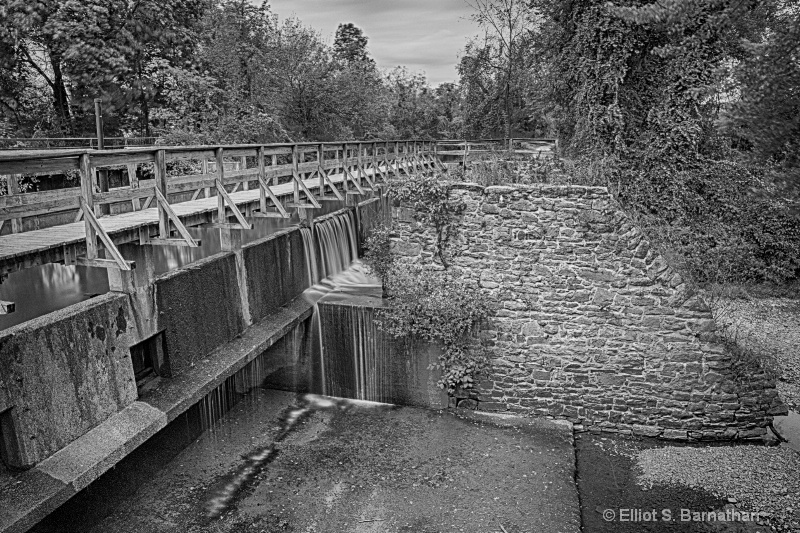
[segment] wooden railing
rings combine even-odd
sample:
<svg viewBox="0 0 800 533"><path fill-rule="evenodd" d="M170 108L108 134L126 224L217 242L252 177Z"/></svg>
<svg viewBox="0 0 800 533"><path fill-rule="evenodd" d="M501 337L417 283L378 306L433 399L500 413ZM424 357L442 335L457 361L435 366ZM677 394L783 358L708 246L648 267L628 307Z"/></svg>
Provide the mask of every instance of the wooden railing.
<svg viewBox="0 0 800 533"><path fill-rule="evenodd" d="M552 140L520 139L492 139L476 141L423 141L417 140L278 144L258 145L154 146L104 150L78 149L0 151L0 258L0 279L9 272L44 262L61 262L113 269L116 280L135 266L121 256L116 245L123 242L194 247L199 245L185 226L206 223L231 229L250 229L247 217L289 217L290 208L318 209L328 189L340 201L347 192L365 193L365 189L374 188L378 179L444 168L443 162L465 163L469 156L502 149L532 154L552 144ZM130 228L107 232L102 221L108 215L141 211L150 208L158 209L157 235L152 212L142 214L142 226L135 231ZM173 206L185 202L216 197L216 208L203 207L203 218L179 216ZM109 187L108 173L111 169L127 179L123 186ZM38 192L23 192L21 185L38 178ZM259 194L233 200L231 193L257 189ZM12 302L0 302L0 314L14 311ZM45 229L29 240L19 233ZM64 186L68 175L80 186ZM316 175L320 186L305 184ZM58 238L43 238L65 235L62 247ZM282 183L281 195L272 190ZM279 197L289 195L290 202ZM244 214L237 203L246 207Z"/></svg>
<svg viewBox="0 0 800 533"><path fill-rule="evenodd" d="M45 149L76 148L98 148L98 141L97 137L47 137L21 138L23 137L12 138L2 137L0 140L0 150ZM139 146L151 146L157 144L157 137L105 137L104 142L105 148L117 148Z"/></svg>
<svg viewBox="0 0 800 533"><path fill-rule="evenodd" d="M105 216L157 207L162 227L159 238L173 245L168 229L172 223L185 243L192 245L170 207L172 203L218 196L218 212L221 224L225 208L230 209L240 225L245 225L244 218L229 197L229 193L258 187L260 191L259 207L254 216L288 216L286 209L269 187L287 181L294 182L294 207L318 207L319 203L303 182L304 177L319 176L320 192L329 186L335 195L340 195L327 173L335 169L345 174L344 187L351 186L360 193L362 178L369 181L375 173L421 170L423 163L441 167L443 162L465 162L467 157L491 151L510 149L520 153L535 153L553 141L546 139L487 139L476 141L422 141L418 140L244 145L130 147L123 149L94 150L86 149L0 151L0 234L19 233L84 220L88 239L87 260L96 258L92 237L98 235L96 219ZM109 169L126 178L123 186L109 187ZM25 192L23 185L37 179L38 192ZM0 257L4 245L0 236ZM119 268L126 268L121 261L116 261ZM195 173L180 172L188 168Z"/></svg>
<svg viewBox="0 0 800 533"><path fill-rule="evenodd" d="M111 150L64 150L0 152L0 175L5 177L5 194L0 196L0 224L9 223L11 234L84 220L85 256L65 249L63 255L53 254L22 266L50 261L55 257L69 264L79 264L128 271L133 267L117 250L114 240L104 229L100 221L112 205L118 206L117 213L143 210L154 206L158 211L158 235L152 238L149 231L140 232L139 243L144 244L198 246L172 207L177 203L215 196L217 200L215 226L230 226L228 216L235 217L235 228L250 229L251 225L230 195L238 190L259 189L256 208L247 210L249 215L257 217L289 217L288 208L320 208L320 202L304 181L317 175L319 180L318 194L323 195L328 187L337 199L345 199L337 186L363 194L366 188L375 186L374 180L390 173L411 173L441 165L435 157L436 145L429 141L383 141L379 142L311 143L259 145L228 145L185 147L145 147ZM76 173L81 186L25 193L20 190L20 176L49 180ZM128 178L127 186L112 188L99 177L110 168L124 169ZM7 261L26 245L18 239L12 243L0 236L0 260ZM283 203L272 190L279 183L292 183L292 203ZM175 169L194 167L198 173L174 175ZM98 238L106 252L103 259L98 254ZM329 174L334 170L339 173L336 184ZM55 215L56 221L40 222ZM3 272L14 270L4 263Z"/></svg>

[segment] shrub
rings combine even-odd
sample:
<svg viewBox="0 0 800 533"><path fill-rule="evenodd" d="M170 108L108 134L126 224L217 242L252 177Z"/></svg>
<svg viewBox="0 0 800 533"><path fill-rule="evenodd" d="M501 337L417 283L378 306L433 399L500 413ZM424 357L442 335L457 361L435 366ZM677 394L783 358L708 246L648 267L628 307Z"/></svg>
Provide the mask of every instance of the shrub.
<svg viewBox="0 0 800 533"><path fill-rule="evenodd" d="M462 280L451 277L444 272L430 270L417 266L404 265L392 268L386 273L385 283L389 305L379 310L377 318L380 328L394 337L413 341L417 339L441 343L443 351L434 367L443 370L439 386L452 394L457 389L472 389L476 374L488 368L488 357L475 335L482 321L488 316L489 306L481 291L467 286Z"/></svg>
<svg viewBox="0 0 800 533"><path fill-rule="evenodd" d="M766 169L746 166L735 162L698 159L692 164L677 168L663 164L618 165L610 181L620 202L638 218L639 222L658 245L671 255L690 280L700 283L719 283L765 281L780 283L796 277L800 268L800 219L789 201L779 195L765 176Z"/></svg>

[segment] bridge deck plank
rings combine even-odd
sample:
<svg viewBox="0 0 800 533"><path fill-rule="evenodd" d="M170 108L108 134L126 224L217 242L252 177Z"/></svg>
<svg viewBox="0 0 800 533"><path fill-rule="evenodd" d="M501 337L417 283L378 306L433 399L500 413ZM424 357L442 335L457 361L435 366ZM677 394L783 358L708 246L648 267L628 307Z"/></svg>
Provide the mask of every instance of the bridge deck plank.
<svg viewBox="0 0 800 533"><path fill-rule="evenodd" d="M85 222L79 221L40 230L36 230L0 236L0 262L6 262L41 253L59 247L83 242L85 238ZM103 217L98 220L109 235L146 226L158 224L158 211L154 202L152 208ZM180 218L216 211L217 207L217 196L202 198L192 201L170 204ZM258 201L260 196L259 188L229 193L234 202L239 205ZM290 182L269 187L278 198L292 195L294 191L294 184ZM302 180L311 191L319 188L319 180L315 178ZM330 176L334 183L342 183L343 174L335 174Z"/></svg>

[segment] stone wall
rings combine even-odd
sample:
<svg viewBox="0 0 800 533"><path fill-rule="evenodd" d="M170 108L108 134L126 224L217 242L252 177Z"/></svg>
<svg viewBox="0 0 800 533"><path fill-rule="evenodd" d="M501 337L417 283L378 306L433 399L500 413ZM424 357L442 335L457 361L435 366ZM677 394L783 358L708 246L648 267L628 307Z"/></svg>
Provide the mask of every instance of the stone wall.
<svg viewBox="0 0 800 533"><path fill-rule="evenodd" d="M484 187L457 184L452 192L467 203L451 269L488 295L496 311L481 336L493 353L493 368L474 393L481 409L521 411L570 419L581 428L681 439L760 438L771 417L781 407L773 382L758 365L735 355L715 341L715 325L711 311L701 298L692 295L679 275L670 268L615 203L605 188L553 186ZM395 206L393 216L403 231L394 249L407 261L428 262L433 254L433 234L413 221L413 211Z"/></svg>

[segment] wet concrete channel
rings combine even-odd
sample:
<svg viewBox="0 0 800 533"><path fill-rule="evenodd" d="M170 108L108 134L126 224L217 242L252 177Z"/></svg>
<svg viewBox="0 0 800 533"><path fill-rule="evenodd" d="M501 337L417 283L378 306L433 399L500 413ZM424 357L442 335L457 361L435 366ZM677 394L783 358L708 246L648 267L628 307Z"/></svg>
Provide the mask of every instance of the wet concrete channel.
<svg viewBox="0 0 800 533"><path fill-rule="evenodd" d="M133 491L130 474L107 473L96 488L81 494L34 530L40 532L89 531L93 533L151 532L342 532L431 532L444 531L467 532L580 531L580 521L571 429L565 425L542 420L492 417L326 398L257 388L210 429L155 472L139 470L142 483ZM220 508L221 496L232 493L232 497ZM270 450L268 461L263 451Z"/></svg>

